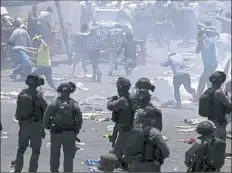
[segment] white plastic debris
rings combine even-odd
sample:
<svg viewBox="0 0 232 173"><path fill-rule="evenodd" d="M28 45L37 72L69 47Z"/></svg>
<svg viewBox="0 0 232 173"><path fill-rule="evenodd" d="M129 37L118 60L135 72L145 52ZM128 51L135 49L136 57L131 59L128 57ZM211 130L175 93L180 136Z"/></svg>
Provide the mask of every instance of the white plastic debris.
<svg viewBox="0 0 232 173"><path fill-rule="evenodd" d="M79 82L77 83L76 84L76 88L82 91L88 91L88 88L85 87L83 83Z"/></svg>
<svg viewBox="0 0 232 173"><path fill-rule="evenodd" d="M187 124L192 125L196 125L205 120L207 120L202 118L198 118L196 119L186 119L183 121Z"/></svg>
<svg viewBox="0 0 232 173"><path fill-rule="evenodd" d="M85 143L83 142L75 142L76 145L85 146Z"/></svg>
<svg viewBox="0 0 232 173"><path fill-rule="evenodd" d="M178 132L191 132L195 130L195 128L190 128L192 129L180 129L176 131Z"/></svg>
<svg viewBox="0 0 232 173"><path fill-rule="evenodd" d="M87 100L105 100L106 98L102 96L97 95L93 95L92 97L87 98Z"/></svg>
<svg viewBox="0 0 232 173"><path fill-rule="evenodd" d="M9 137L7 136L1 136L1 139L7 139Z"/></svg>
<svg viewBox="0 0 232 173"><path fill-rule="evenodd" d="M4 134L5 135L9 133L5 132L2 132L2 134Z"/></svg>
<svg viewBox="0 0 232 173"><path fill-rule="evenodd" d="M46 143L45 146L46 148L50 148L51 147L51 143Z"/></svg>
<svg viewBox="0 0 232 173"><path fill-rule="evenodd" d="M108 132L109 131L113 131L114 127L114 125L110 125L108 126L107 127Z"/></svg>
<svg viewBox="0 0 232 173"><path fill-rule="evenodd" d="M183 129L187 128L191 128L191 126L173 126L176 128L183 128Z"/></svg>
<svg viewBox="0 0 232 173"><path fill-rule="evenodd" d="M7 92L1 91L1 95L4 96L18 96L19 92L14 91L10 92Z"/></svg>
<svg viewBox="0 0 232 173"><path fill-rule="evenodd" d="M53 78L54 81L64 81L66 79L64 78Z"/></svg>
<svg viewBox="0 0 232 173"><path fill-rule="evenodd" d="M168 141L169 139L170 138L166 136L162 136L165 141Z"/></svg>
<svg viewBox="0 0 232 173"><path fill-rule="evenodd" d="M15 119L11 119L14 121L12 122L18 123L19 121Z"/></svg>

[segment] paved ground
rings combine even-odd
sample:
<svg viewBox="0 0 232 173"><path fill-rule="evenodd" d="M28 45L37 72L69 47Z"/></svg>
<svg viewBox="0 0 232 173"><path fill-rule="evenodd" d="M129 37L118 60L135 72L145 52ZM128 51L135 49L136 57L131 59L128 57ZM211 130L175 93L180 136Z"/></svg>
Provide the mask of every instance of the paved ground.
<svg viewBox="0 0 232 173"><path fill-rule="evenodd" d="M182 99L185 104L183 109L178 110L167 108L161 108L164 116L163 120L164 126L163 135L170 137L167 142L171 150L171 154L162 167L162 171L165 172L186 171L186 167L184 165L184 153L190 146L190 145L178 142L181 139L188 139L196 136L195 132L177 132L174 126L183 125L184 119L199 118L197 112L197 105L189 101L190 97L182 88L181 91ZM71 70L69 65L64 65L64 64L53 68L54 76L57 85L61 82L59 78L63 78L66 81L81 82L89 91L81 91L79 90L71 96L80 102L83 113L84 112L95 112L94 108L100 108L104 111L107 111L106 106L106 98L116 92L115 84L113 83L117 76L109 77L107 75L107 65L101 65L101 69L104 75L101 84L91 82L89 79L71 78L69 74ZM153 102L158 106L163 103L173 99L173 92L172 90L170 69L161 67L159 63L166 59L167 51L165 48L154 48L154 44L148 44L148 58L146 66L140 66L135 69L131 80L133 84L139 77L146 77L154 79L153 81L157 89L153 94ZM84 163L87 158L98 159L100 155L106 153L110 148L110 144L107 139L103 138L104 134L109 133L106 126L114 124L111 122L97 122L93 120L85 120L83 124L83 128L79 136L83 143L84 141L86 146L79 146L85 150L77 151L75 161L75 172L88 171L88 167ZM12 92L9 100L9 96L2 95L1 100L1 116L4 128L3 132L8 132L1 135L9 138L1 140L1 164L2 172L6 172L10 171L10 163L15 157L17 146L17 141L18 125L11 119L14 119L15 107L15 98L16 98ZM18 82L11 82L6 76L10 71L2 71L1 78L1 92L7 92L18 91L25 87L24 83ZM185 56L189 58L189 64L191 67L192 78L195 88L201 71L201 59L191 54ZM49 141L49 134L48 132L46 138L44 139L39 162L39 171L49 171L49 149L45 146ZM31 152L29 148L25 155L25 164L24 171L28 171L28 160ZM229 173L231 169L231 160L226 160L226 163L222 170ZM49 96L56 94L46 85L42 88L45 90L45 94ZM122 67L115 73L118 75L124 75L124 69ZM185 52L189 52L191 48L180 48L180 51ZM100 112L103 117L108 117L111 115L106 112ZM79 65L76 74L83 71L82 70ZM58 60L64 58L57 55L54 59ZM228 140L228 150L231 150L231 144ZM84 101L88 101L89 106L82 104ZM96 99L96 95L101 96L97 101ZM92 107L92 111L88 110Z"/></svg>

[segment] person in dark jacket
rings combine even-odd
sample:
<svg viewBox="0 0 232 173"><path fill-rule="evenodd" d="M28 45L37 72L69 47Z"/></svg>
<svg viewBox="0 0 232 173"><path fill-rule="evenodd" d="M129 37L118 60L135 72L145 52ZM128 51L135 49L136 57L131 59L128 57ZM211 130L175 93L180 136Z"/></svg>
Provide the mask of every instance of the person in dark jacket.
<svg viewBox="0 0 232 173"><path fill-rule="evenodd" d="M76 90L76 85L71 82L67 83L63 83L58 86L57 91L60 95L56 100L50 103L45 112L44 117L44 128L50 130L51 140L50 164L50 168L51 172L59 172L60 161L60 152L61 146L63 146L64 158L64 172L73 172L73 161L75 157L76 148L75 143L80 130L82 127L83 118L82 120L82 114L77 102L71 98L70 99L70 94Z"/></svg>
<svg viewBox="0 0 232 173"><path fill-rule="evenodd" d="M135 113L133 127L134 128L130 130L124 129L122 129L126 131L125 133L121 133L121 130L117 139L116 145L123 154L125 156L127 163L129 163L130 172L160 172L161 165L163 164L165 159L170 156L170 152L168 147L159 130L153 127L156 125L154 124L155 120L152 114L144 114L144 113L142 109L138 109ZM141 152L137 151L138 150L134 151L135 155L128 155L127 148L125 148L125 146L129 146L134 149L139 149L140 148L139 144L137 145L138 144L132 141L137 141L139 140L134 138L141 136L139 135L134 135L132 139L131 140L129 136L128 139L124 139L124 136L130 134L130 131L133 133L132 131L136 131L141 133L146 138L143 138L144 142L143 141L144 146Z"/></svg>
<svg viewBox="0 0 232 173"><path fill-rule="evenodd" d="M125 78L121 77L120 76L117 80L116 84L118 93L118 96L114 96L109 99L107 105L108 110L112 111L112 121L115 122L114 130L112 138L113 147L117 136L117 133L121 125L132 125L133 121L133 115L132 108L129 97L130 96L129 91L131 84L129 80Z"/></svg>
<svg viewBox="0 0 232 173"><path fill-rule="evenodd" d="M203 148L206 143L211 140L211 141L216 139L215 133L216 129L215 125L210 121L203 121L199 123L196 128L196 132L202 136L199 136L197 140L185 153L185 160L184 162L187 167L188 167L188 171L186 172L220 172L220 171L213 168L206 164L207 162L207 158L206 154L203 154L204 153L204 148ZM204 158L204 160L202 160L200 156L202 153Z"/></svg>
<svg viewBox="0 0 232 173"><path fill-rule="evenodd" d="M110 140L112 143L113 150L110 152L114 153L118 152L116 148L115 150L115 144L117 137L118 133L122 126L130 126L131 128L133 121L133 110L129 97L130 95L129 90L131 86L131 84L129 80L125 78L121 77L120 76L117 80L116 84L117 88L118 96L114 96L108 100L107 106L108 110L112 111L112 121L115 122L115 126L114 127L112 136L110 139ZM121 154L117 154L117 155L121 164L121 168L125 170L127 170L127 165L124 161Z"/></svg>
<svg viewBox="0 0 232 173"><path fill-rule="evenodd" d="M32 154L30 159L30 163L28 172L37 172L38 166L38 162L40 154L40 150L42 143L42 139L46 136L43 127L43 115L46 108L47 104L41 93L37 91L37 87L44 84L44 80L35 74L31 74L27 76L26 83L29 87L27 89L23 89L19 95L18 94L16 113L15 115L17 120L19 121L19 132L18 147L16 159L14 164L15 168L15 172L21 172L23 167L24 159L24 154L29 144L32 149Z"/></svg>
<svg viewBox="0 0 232 173"><path fill-rule="evenodd" d="M216 128L216 135L219 139L226 140L226 127L227 123L226 114L230 114L231 112L231 98L227 96L226 96L225 92L221 89L222 84L224 83L226 79L226 75L225 73L220 71L215 71L209 78L210 83L211 81L212 86L210 89L214 91L213 110L214 108L213 115L207 118L212 121L215 124Z"/></svg>

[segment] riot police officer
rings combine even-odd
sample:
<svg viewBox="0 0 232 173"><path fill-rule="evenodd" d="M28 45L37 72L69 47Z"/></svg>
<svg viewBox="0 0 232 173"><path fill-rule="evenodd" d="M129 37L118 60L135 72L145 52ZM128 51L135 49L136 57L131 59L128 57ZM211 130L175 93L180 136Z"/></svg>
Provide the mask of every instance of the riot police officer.
<svg viewBox="0 0 232 173"><path fill-rule="evenodd" d="M44 80L35 74L31 74L27 76L26 81L27 89L23 89L18 96L17 102L16 115L15 113L16 118L19 122L19 130L18 147L16 159L14 164L15 168L15 172L21 172L23 167L24 154L30 142L30 147L32 148L32 152L30 160L29 172L37 172L38 166L38 162L40 153L40 149L42 144L42 139L45 135L42 122L43 120L43 115L46 108L47 104L41 93L37 91L37 87L44 84Z"/></svg>
<svg viewBox="0 0 232 173"><path fill-rule="evenodd" d="M73 172L73 161L75 157L76 148L75 143L77 137L76 137L79 133L79 131L82 127L82 114L77 102L71 98L70 99L70 94L74 92L76 88L75 84L71 82L67 83L63 83L58 86L57 91L60 95L56 100L49 105L45 112L44 119L44 128L50 130L51 137L50 168L51 172L59 172L60 160L60 152L61 146L63 147L64 157L64 172Z"/></svg>

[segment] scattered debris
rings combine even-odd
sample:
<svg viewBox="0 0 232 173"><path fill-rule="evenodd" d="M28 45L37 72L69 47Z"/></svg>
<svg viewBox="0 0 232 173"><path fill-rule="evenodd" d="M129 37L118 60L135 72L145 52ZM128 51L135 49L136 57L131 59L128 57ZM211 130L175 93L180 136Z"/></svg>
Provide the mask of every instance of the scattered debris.
<svg viewBox="0 0 232 173"><path fill-rule="evenodd" d="M225 160L231 160L231 156L229 156L225 158L227 159Z"/></svg>
<svg viewBox="0 0 232 173"><path fill-rule="evenodd" d="M83 114L83 119L86 120L94 120L102 118L101 115L102 114L92 113L83 113L82 116Z"/></svg>
<svg viewBox="0 0 232 173"><path fill-rule="evenodd" d="M85 87L83 83L79 82L77 83L76 84L76 88L79 90L84 91L88 91L88 88Z"/></svg>
<svg viewBox="0 0 232 173"><path fill-rule="evenodd" d="M67 79L64 78L53 78L54 81L63 81Z"/></svg>
<svg viewBox="0 0 232 173"><path fill-rule="evenodd" d="M88 103L88 101L85 101L78 104L81 106L85 106L90 105L92 104Z"/></svg>
<svg viewBox="0 0 232 173"><path fill-rule="evenodd" d="M191 128L191 126L173 126L176 128L183 128L183 129L187 128Z"/></svg>
<svg viewBox="0 0 232 173"><path fill-rule="evenodd" d="M75 143L76 145L85 146L85 143L83 142L78 142L76 141Z"/></svg>
<svg viewBox="0 0 232 173"><path fill-rule="evenodd" d="M181 142L189 144L194 144L192 143L196 142L197 139L195 138L191 138L187 140L179 140L179 142Z"/></svg>
<svg viewBox="0 0 232 173"><path fill-rule="evenodd" d="M12 122L18 123L19 121L15 119L11 119L14 121Z"/></svg>
<svg viewBox="0 0 232 173"><path fill-rule="evenodd" d="M14 91L10 92L7 92L1 91L1 95L4 96L16 96L17 97L19 93L19 92Z"/></svg>
<svg viewBox="0 0 232 173"><path fill-rule="evenodd" d="M90 172L103 172L101 171L96 167L88 167Z"/></svg>
<svg viewBox="0 0 232 173"><path fill-rule="evenodd" d="M93 96L86 99L89 100L105 100L106 98L102 96L96 95Z"/></svg>
<svg viewBox="0 0 232 173"><path fill-rule="evenodd" d="M170 138L166 136L162 136L165 141L168 141L169 139Z"/></svg>
<svg viewBox="0 0 232 173"><path fill-rule="evenodd" d="M178 168L174 168L173 170L174 172L178 171Z"/></svg>
<svg viewBox="0 0 232 173"><path fill-rule="evenodd" d="M96 110L94 111L103 111L103 109L99 107L94 109Z"/></svg>
<svg viewBox="0 0 232 173"><path fill-rule="evenodd" d="M94 109L90 106L88 106L84 108L84 111L90 111Z"/></svg>
<svg viewBox="0 0 232 173"><path fill-rule="evenodd" d="M195 128L191 128L189 129L180 129L176 131L178 132L190 132L195 131Z"/></svg>
<svg viewBox="0 0 232 173"><path fill-rule="evenodd" d="M108 117L104 118L95 119L97 122L110 121L110 118Z"/></svg>
<svg viewBox="0 0 232 173"><path fill-rule="evenodd" d="M114 125L110 125L108 126L107 127L108 132L109 131L113 131L114 127Z"/></svg>
<svg viewBox="0 0 232 173"><path fill-rule="evenodd" d="M87 159L86 161L86 165L89 166L97 166L99 164L100 160L98 159L99 160L93 159Z"/></svg>
<svg viewBox="0 0 232 173"><path fill-rule="evenodd" d="M170 100L162 104L161 105L160 107L162 108L166 108L175 106L176 104L176 102L172 100Z"/></svg>
<svg viewBox="0 0 232 173"><path fill-rule="evenodd" d="M116 79L112 79L110 82L110 83L115 84L116 84L118 78L114 78Z"/></svg>
<svg viewBox="0 0 232 173"><path fill-rule="evenodd" d="M207 119L198 118L196 119L186 119L185 118L184 123L191 125L196 125L205 120Z"/></svg>
<svg viewBox="0 0 232 173"><path fill-rule="evenodd" d="M225 136L229 139L232 139L232 138L231 134L227 134L227 136Z"/></svg>
<svg viewBox="0 0 232 173"><path fill-rule="evenodd" d="M6 136L1 136L1 139L7 139L9 137L5 135Z"/></svg>
<svg viewBox="0 0 232 173"><path fill-rule="evenodd" d="M112 134L105 134L104 133L103 138L111 138L112 136Z"/></svg>
<svg viewBox="0 0 232 173"><path fill-rule="evenodd" d="M45 146L46 148L50 148L51 147L51 143L46 143Z"/></svg>

